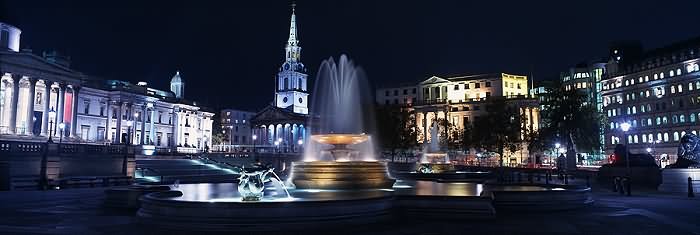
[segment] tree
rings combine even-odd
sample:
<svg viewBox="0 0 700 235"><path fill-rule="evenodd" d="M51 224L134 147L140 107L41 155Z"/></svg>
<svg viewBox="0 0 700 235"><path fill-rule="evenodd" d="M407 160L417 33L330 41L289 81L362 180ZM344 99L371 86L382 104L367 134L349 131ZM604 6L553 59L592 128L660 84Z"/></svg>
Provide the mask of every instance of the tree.
<svg viewBox="0 0 700 235"><path fill-rule="evenodd" d="M554 142L563 141L562 145L566 145L567 151L567 167L571 168L575 168L576 158L576 151L593 152L600 150L601 144L600 133L603 121L605 123L605 116L598 112L594 102L588 98L586 94L575 90L566 91L559 88L554 88L548 90L549 98L543 104L546 108L542 113L542 124L539 135L540 142L552 146Z"/></svg>
<svg viewBox="0 0 700 235"><path fill-rule="evenodd" d="M213 118L212 129L212 144L216 145L219 144L226 144L228 141L228 135L225 134L223 129L222 126L220 118Z"/></svg>
<svg viewBox="0 0 700 235"><path fill-rule="evenodd" d="M499 164L503 166L503 158L506 152L512 153L520 149L521 143L520 135L523 129L523 124L524 118L519 112L517 108L508 104L505 99L492 98L486 105L487 114L475 119L474 124L469 132L471 140L469 146L474 148L483 149L488 151L497 153L499 156Z"/></svg>
<svg viewBox="0 0 700 235"><path fill-rule="evenodd" d="M392 162L394 160L397 150L402 149L411 149L418 146L417 140L418 134L418 127L414 116L407 110L397 106L384 106L377 109L376 116L378 132L379 142L383 149L391 151Z"/></svg>

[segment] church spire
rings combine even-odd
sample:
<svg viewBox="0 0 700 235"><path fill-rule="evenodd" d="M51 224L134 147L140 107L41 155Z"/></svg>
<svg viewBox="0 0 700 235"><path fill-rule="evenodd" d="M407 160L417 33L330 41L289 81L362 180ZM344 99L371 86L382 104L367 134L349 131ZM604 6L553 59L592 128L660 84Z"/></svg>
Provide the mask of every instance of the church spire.
<svg viewBox="0 0 700 235"><path fill-rule="evenodd" d="M299 41L297 37L297 28L295 10L296 4L294 3L291 5L292 9L292 13L290 22L289 37L285 50L286 52L285 61L289 63L295 63L299 62L301 47L299 47Z"/></svg>
<svg viewBox="0 0 700 235"><path fill-rule="evenodd" d="M289 33L288 46L297 46L298 42L297 36L296 21L295 11L296 3L292 3L292 12L290 24L290 29Z"/></svg>

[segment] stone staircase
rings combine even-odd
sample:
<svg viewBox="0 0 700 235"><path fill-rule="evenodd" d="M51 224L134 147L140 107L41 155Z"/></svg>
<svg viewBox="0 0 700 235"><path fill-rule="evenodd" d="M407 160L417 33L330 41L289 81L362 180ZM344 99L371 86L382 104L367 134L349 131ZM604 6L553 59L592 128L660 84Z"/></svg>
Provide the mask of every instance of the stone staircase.
<svg viewBox="0 0 700 235"><path fill-rule="evenodd" d="M136 183L150 183L169 184L178 181L181 183L209 183L232 182L236 182L238 177L234 172L227 168L227 166L214 163L206 163L202 160L186 159L144 159L140 160L136 160Z"/></svg>

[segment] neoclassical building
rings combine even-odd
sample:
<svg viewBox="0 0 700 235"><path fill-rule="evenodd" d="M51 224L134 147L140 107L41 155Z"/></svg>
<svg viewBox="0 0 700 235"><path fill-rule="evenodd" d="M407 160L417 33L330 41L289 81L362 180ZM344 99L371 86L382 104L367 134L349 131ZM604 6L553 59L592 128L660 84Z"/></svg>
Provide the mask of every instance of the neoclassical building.
<svg viewBox="0 0 700 235"><path fill-rule="evenodd" d="M419 129L418 142L426 144L431 142L429 130L433 123L438 120L446 120L457 129L462 129L485 115L487 100L492 97L505 98L508 103L515 105L526 120L523 130L527 131L539 129L540 114L537 100L532 98L528 94L528 88L529 82L527 76L515 75L504 73L496 73L492 74L486 74L459 76L444 78L433 76L415 85L381 88L376 90L375 98L378 105L396 105L405 107L414 115ZM529 153L524 149L514 153L510 152L508 162L514 164L526 163ZM524 137L525 131L520 136Z"/></svg>
<svg viewBox="0 0 700 235"><path fill-rule="evenodd" d="M50 136L53 140L102 144L139 144L150 150L193 152L211 147L212 118L214 113L204 110L193 102L184 99L184 83L178 71L172 79L170 92L152 88L141 82L135 85L128 82L116 80L105 80L83 74L69 68L69 59L56 53L46 53L42 56L19 50L20 30L8 24L0 23L0 97L0 139L21 139L31 141L46 141Z"/></svg>
<svg viewBox="0 0 700 235"><path fill-rule="evenodd" d="M285 59L276 77L276 81L275 96L272 104L268 106L256 114L251 120L252 132L252 136L255 137L254 144L263 147L278 147L291 150L300 148L295 147L305 142L307 134L307 125L309 109L308 104L309 93L307 87L307 77L306 68L300 60L300 54L301 48L297 39L296 18L294 8L292 10L289 37L285 49Z"/></svg>

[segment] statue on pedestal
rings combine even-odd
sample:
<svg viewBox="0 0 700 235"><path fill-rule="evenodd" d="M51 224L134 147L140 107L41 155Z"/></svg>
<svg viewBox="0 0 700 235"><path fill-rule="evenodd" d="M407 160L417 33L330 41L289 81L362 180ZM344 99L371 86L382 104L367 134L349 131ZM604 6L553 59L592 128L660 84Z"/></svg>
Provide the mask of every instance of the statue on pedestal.
<svg viewBox="0 0 700 235"><path fill-rule="evenodd" d="M700 168L700 148L697 146L700 142L700 137L694 134L685 134L680 140L680 144L678 148L678 157L677 162L666 167L668 168Z"/></svg>

